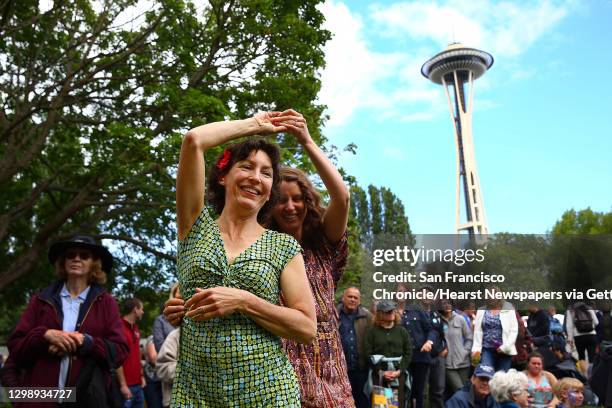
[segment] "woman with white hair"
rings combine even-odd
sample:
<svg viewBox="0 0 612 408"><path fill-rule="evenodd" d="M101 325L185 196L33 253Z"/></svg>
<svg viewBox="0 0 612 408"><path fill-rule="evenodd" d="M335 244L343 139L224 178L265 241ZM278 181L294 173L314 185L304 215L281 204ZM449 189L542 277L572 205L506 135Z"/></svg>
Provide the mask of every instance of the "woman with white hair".
<svg viewBox="0 0 612 408"><path fill-rule="evenodd" d="M501 371L496 372L489 384L491 394L500 405L500 408L527 408L529 404L529 395L527 390L528 384L528 380L525 374L514 369L505 372Z"/></svg>

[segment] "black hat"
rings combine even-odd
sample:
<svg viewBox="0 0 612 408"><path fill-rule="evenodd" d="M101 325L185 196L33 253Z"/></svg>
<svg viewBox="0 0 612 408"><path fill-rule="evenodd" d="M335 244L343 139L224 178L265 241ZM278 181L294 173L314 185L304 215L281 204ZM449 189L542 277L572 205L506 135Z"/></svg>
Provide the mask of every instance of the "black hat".
<svg viewBox="0 0 612 408"><path fill-rule="evenodd" d="M97 242L93 237L86 235L76 235L65 241L59 241L52 244L49 250L48 257L49 261L54 264L58 257L62 255L70 248L74 248L76 247L90 249L95 256L100 258L102 262L102 267L103 271L109 274L113 265L113 257L107 248L97 243Z"/></svg>

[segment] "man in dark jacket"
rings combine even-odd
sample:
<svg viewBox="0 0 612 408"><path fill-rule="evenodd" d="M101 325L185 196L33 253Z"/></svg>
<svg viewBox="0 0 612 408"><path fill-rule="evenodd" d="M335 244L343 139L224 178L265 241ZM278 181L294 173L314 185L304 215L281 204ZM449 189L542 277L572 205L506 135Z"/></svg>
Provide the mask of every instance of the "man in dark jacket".
<svg viewBox="0 0 612 408"><path fill-rule="evenodd" d="M445 322L441 315L433 304L433 288L426 285L423 289L431 294L422 300L422 308L429 316L432 329L434 333L434 338L431 351L431 362L428 379L429 391L429 402L431 408L442 408L444 405L444 397L446 373L446 358L448 351L444 333L445 331Z"/></svg>
<svg viewBox="0 0 612 408"><path fill-rule="evenodd" d="M412 395L411 397L414 401L413 408L423 408L424 404L424 394L425 386L429 377L429 371L432 361L431 350L436 341L437 337L436 333L431 324L431 319L428 313L424 311L421 304L413 303L408 305L402 304L398 305L402 315L402 325L408 332L411 338L413 349L412 358L409 369L412 379ZM398 285L397 292L408 292L408 287L403 283Z"/></svg>
<svg viewBox="0 0 612 408"><path fill-rule="evenodd" d="M550 319L548 313L544 310L539 308L537 304L531 304L529 307L529 316L527 320L527 328L532 338L535 345L539 347L547 347L550 342Z"/></svg>
<svg viewBox="0 0 612 408"><path fill-rule="evenodd" d="M445 408L499 408L499 404L495 400L490 394L489 383L494 374L494 368L489 366L478 365L475 370L469 384L455 393L445 404Z"/></svg>
<svg viewBox="0 0 612 408"><path fill-rule="evenodd" d="M360 292L358 288L354 287L349 287L344 291L341 303L338 304L337 309L339 317L340 327L340 336L346 360L349 379L356 408L368 408L370 405L369 400L363 392L364 383L367 379L367 356L364 355L364 337L366 329L371 323L372 319L371 313L360 305Z"/></svg>

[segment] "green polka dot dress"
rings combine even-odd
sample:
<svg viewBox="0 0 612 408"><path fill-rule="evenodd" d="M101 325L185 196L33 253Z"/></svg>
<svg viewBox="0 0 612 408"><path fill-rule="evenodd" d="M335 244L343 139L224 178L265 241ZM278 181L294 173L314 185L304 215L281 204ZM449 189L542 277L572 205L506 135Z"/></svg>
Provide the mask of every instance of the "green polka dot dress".
<svg viewBox="0 0 612 408"><path fill-rule="evenodd" d="M300 407L299 387L296 375L282 348L280 338L265 329L243 314L235 314L198 323L187 317L182 321L178 364L173 388L172 407ZM279 304L280 286L280 275L285 266L301 249L296 240L289 235L268 230L229 265L218 227L205 207L187 237L179 242L177 264L181 293L186 300L193 295L196 287L205 288L220 286L233 287L246 290L273 304Z"/></svg>

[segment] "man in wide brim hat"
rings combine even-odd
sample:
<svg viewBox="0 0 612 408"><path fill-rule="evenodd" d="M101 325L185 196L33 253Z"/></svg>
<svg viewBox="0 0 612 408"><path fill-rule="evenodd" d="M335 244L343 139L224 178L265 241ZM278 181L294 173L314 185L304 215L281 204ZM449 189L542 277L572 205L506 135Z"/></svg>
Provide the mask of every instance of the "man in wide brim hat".
<svg viewBox="0 0 612 408"><path fill-rule="evenodd" d="M51 264L55 264L56 260L66 252L69 248L82 248L90 250L95 257L100 259L102 263L102 268L105 273L110 274L113 264L113 256L107 248L99 244L93 237L86 235L76 235L67 240L55 242L49 249L48 258Z"/></svg>

